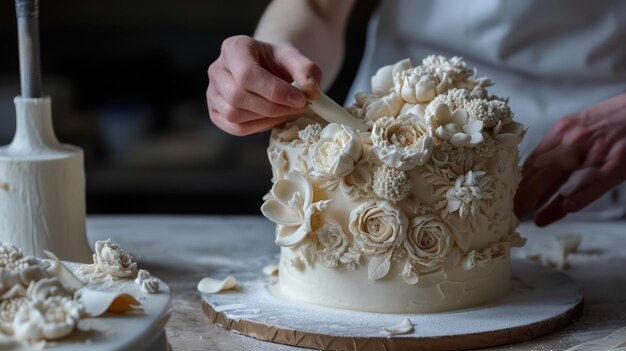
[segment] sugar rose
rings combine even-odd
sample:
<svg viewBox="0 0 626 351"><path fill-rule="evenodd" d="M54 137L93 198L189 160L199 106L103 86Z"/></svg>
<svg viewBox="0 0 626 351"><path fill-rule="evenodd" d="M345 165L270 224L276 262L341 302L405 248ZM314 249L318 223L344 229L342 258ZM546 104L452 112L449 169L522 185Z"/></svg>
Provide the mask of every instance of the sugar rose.
<svg viewBox="0 0 626 351"><path fill-rule="evenodd" d="M429 268L440 266L449 254L452 248L453 240L450 230L439 218L433 215L425 215L414 218L410 221L404 246L410 258L415 261L421 266Z"/></svg>
<svg viewBox="0 0 626 351"><path fill-rule="evenodd" d="M363 149L358 132L348 127L333 123L331 123L324 128L321 132L320 140L315 145L313 151L313 157L312 161L314 170L313 175L317 176L333 178L340 178L350 173L362 155Z"/></svg>
<svg viewBox="0 0 626 351"><path fill-rule="evenodd" d="M397 207L388 201L377 201L375 202L368 202L363 204L352 211L350 217L350 229L354 236L355 240L365 253L376 255L384 252L393 247L400 246L405 237L408 224L408 220L404 213Z"/></svg>
<svg viewBox="0 0 626 351"><path fill-rule="evenodd" d="M377 120L373 127L371 137L373 144L371 152L379 158L384 163L393 168L404 171L410 170L427 162L433 150L433 143L432 130L417 116L408 112L397 117L385 117Z"/></svg>

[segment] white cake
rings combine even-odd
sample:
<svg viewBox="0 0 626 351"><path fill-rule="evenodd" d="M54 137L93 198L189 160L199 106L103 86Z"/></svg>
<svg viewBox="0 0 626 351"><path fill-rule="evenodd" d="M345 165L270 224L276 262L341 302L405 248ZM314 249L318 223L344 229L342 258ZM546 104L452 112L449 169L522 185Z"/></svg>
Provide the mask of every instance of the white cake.
<svg viewBox="0 0 626 351"><path fill-rule="evenodd" d="M272 130L268 153L273 172L273 186L262 207L262 213L276 224L276 243L281 246L279 281L281 293L294 300L340 308L376 312L435 312L470 307L496 300L509 291L510 247L523 245L525 241L516 232L518 221L513 212L513 199L520 177L518 146L525 134L524 126L514 121L506 99L488 94L489 79L477 77L459 57L428 56L417 68L407 59L380 69L372 79L372 93L359 93L349 112L369 126L370 131L361 131L309 117L296 118Z"/></svg>

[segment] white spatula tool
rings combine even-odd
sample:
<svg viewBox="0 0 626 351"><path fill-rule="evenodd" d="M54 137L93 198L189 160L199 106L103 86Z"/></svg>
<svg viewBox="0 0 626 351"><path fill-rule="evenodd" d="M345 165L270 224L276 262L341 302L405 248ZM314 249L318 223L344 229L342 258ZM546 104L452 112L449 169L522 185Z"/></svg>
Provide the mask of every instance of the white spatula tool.
<svg viewBox="0 0 626 351"><path fill-rule="evenodd" d="M362 122L349 113L342 107L321 91L320 96L315 100L307 100L310 109L323 119L330 123L335 123L348 126L359 131L367 131L368 127ZM300 89L299 85L295 81L291 84Z"/></svg>

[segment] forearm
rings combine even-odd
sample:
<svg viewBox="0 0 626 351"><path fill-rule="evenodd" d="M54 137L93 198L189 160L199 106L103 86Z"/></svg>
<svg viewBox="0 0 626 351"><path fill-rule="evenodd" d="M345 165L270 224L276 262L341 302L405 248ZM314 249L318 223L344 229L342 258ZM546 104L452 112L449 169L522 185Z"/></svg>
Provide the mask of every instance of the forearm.
<svg viewBox="0 0 626 351"><path fill-rule="evenodd" d="M331 85L339 71L343 60L344 52L344 39L345 29L354 0L274 0L267 8L259 23L255 33L255 38L262 41L278 44L290 43L317 64L323 72L322 89L327 89Z"/></svg>

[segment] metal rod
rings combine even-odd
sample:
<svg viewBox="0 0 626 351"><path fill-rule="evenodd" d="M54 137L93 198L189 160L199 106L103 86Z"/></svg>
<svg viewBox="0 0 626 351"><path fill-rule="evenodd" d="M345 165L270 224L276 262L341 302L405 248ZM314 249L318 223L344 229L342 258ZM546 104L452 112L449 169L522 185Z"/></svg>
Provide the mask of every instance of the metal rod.
<svg viewBox="0 0 626 351"><path fill-rule="evenodd" d="M39 35L39 0L15 0L18 26L19 56L20 68L21 96L27 98L36 98L41 97L41 71L40 58Z"/></svg>

